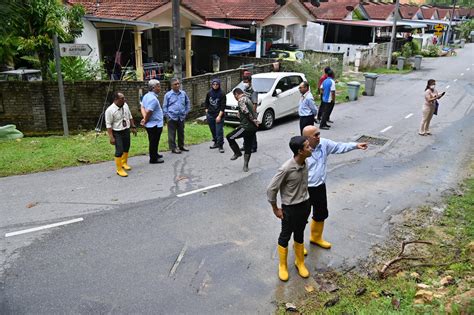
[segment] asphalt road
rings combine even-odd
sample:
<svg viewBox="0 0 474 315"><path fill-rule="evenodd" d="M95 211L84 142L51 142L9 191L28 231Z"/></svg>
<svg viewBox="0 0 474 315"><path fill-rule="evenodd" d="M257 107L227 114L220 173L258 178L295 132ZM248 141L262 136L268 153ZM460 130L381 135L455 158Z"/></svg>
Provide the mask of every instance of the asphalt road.
<svg viewBox="0 0 474 315"><path fill-rule="evenodd" d="M289 299L313 279L302 280L290 266L290 281L284 284L278 281L276 247L279 224L265 198L265 188L278 166L291 156L287 143L290 137L298 132L297 119L286 119L271 130L258 133L259 152L252 156L249 174L241 173L242 161L230 162L230 148L224 155L208 149L208 143L192 147L190 152L179 156L166 154L163 165L149 165L146 157L132 158L130 163L134 168L126 179L114 175L112 162L42 173L0 179L0 218L0 249L2 257L0 275L0 314L109 313L199 314L206 313L268 313L274 311L276 299ZM455 57L423 60L422 70L405 75L382 75L378 80L375 96L336 106L333 115L334 127L321 136L338 141L353 141L364 135L387 139L386 145L372 145L367 152L357 151L331 157L327 182L330 214L326 224L325 237L334 244L330 251L309 246L307 265L309 270L350 267L368 255L372 246L383 241L389 233L390 218L406 208L436 203L470 171L466 168L473 158L474 45L470 44ZM437 79L437 90L448 92L441 102L440 115L433 119L431 137L417 136L425 85L428 78ZM78 218L82 221L42 231L6 237L7 233ZM217 184L221 186L181 197L177 195ZM25 206L35 202L34 208Z"/></svg>

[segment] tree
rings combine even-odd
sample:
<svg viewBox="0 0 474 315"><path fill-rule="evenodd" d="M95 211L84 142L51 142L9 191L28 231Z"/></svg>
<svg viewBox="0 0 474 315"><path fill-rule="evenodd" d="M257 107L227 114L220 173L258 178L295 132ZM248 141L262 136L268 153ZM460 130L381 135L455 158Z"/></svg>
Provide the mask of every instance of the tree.
<svg viewBox="0 0 474 315"><path fill-rule="evenodd" d="M58 0L10 0L0 4L0 11L8 13L5 15L6 21L0 29L0 36L10 34L13 39L8 42L15 47L17 52L24 55L36 55L40 63L42 75L44 79L50 79L51 75L48 71L48 62L53 59L53 35L56 34L61 42L70 42L81 34L83 26L82 18L85 13L84 9L81 5L65 6Z"/></svg>

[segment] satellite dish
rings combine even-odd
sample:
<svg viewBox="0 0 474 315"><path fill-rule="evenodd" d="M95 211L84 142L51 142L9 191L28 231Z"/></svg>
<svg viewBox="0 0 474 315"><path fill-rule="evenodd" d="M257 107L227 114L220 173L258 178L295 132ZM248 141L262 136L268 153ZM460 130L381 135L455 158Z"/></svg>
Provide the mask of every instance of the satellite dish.
<svg viewBox="0 0 474 315"><path fill-rule="evenodd" d="M347 7L346 5L346 10L349 11L353 11L354 9L354 7L349 5Z"/></svg>
<svg viewBox="0 0 474 315"><path fill-rule="evenodd" d="M320 6L320 1L318 0L311 0L310 2L313 6L318 7Z"/></svg>
<svg viewBox="0 0 474 315"><path fill-rule="evenodd" d="M275 0L275 3L282 6L286 4L286 0Z"/></svg>

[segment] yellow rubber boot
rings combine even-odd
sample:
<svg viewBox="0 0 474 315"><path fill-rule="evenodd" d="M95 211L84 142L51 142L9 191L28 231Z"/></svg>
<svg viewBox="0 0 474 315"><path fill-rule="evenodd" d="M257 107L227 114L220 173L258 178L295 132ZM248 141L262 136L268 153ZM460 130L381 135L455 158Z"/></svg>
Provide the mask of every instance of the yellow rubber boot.
<svg viewBox="0 0 474 315"><path fill-rule="evenodd" d="M122 165L123 167L122 158L123 157L115 157L116 168L117 170L117 174L122 177L126 177L129 175L123 170Z"/></svg>
<svg viewBox="0 0 474 315"><path fill-rule="evenodd" d="M324 240L322 236L324 228L324 221L320 222L312 220L311 223L310 232L311 230L310 238L310 242L319 246L323 248L327 249L331 248L331 243L328 242Z"/></svg>
<svg viewBox="0 0 474 315"><path fill-rule="evenodd" d="M304 256L307 256L308 254L308 252L306 248L304 246Z"/></svg>
<svg viewBox="0 0 474 315"><path fill-rule="evenodd" d="M288 248L283 247L279 245L278 244L279 262L279 276L280 280L285 281L287 281L289 277L287 264Z"/></svg>
<svg viewBox="0 0 474 315"><path fill-rule="evenodd" d="M128 158L128 152L124 152L122 156L122 168L127 171L133 169L127 164Z"/></svg>
<svg viewBox="0 0 474 315"><path fill-rule="evenodd" d="M309 277L309 272L305 265L304 264L304 244L300 243L294 242L295 260L295 265L297 268L298 272L301 277L305 278Z"/></svg>

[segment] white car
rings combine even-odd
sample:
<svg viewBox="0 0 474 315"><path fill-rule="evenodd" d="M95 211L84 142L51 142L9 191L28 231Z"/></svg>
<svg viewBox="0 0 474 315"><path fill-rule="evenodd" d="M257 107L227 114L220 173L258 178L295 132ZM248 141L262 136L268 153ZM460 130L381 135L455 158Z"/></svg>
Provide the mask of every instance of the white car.
<svg viewBox="0 0 474 315"><path fill-rule="evenodd" d="M252 75L252 87L258 94L258 98L257 109L258 119L261 123L261 127L265 129L272 129L275 120L286 116L296 114L298 111L299 100L301 95L299 91L298 87L301 82L306 81L304 73L288 72L271 72ZM225 112L225 122L229 124L239 124L240 121L237 106L237 102L233 95L232 91L226 95L227 101ZM240 88L244 90L242 81L234 88Z"/></svg>

